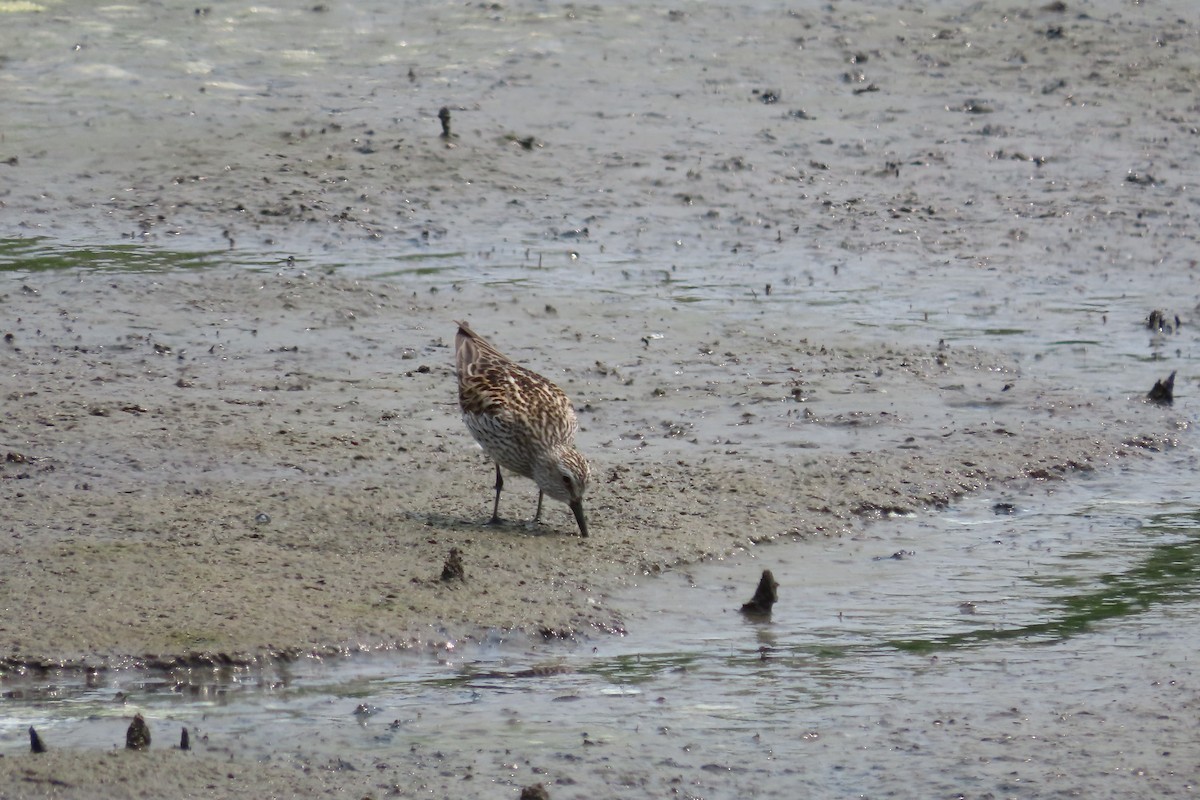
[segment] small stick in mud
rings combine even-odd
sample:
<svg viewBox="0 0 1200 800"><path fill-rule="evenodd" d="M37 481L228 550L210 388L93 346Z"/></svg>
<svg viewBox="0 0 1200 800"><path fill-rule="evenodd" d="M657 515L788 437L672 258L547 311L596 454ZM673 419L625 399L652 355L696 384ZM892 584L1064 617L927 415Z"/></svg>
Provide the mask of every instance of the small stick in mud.
<svg viewBox="0 0 1200 800"><path fill-rule="evenodd" d="M465 571L458 548L451 548L447 558L444 564L441 576L441 581L448 582L454 580L465 581Z"/></svg>
<svg viewBox="0 0 1200 800"><path fill-rule="evenodd" d="M451 115L448 107L443 106L438 113L438 117L441 123L442 131L440 135L444 139L449 139L453 137L451 130L450 123Z"/></svg>
<svg viewBox="0 0 1200 800"><path fill-rule="evenodd" d="M190 749L190 740L188 731L186 727L182 727L179 749L185 751Z"/></svg>
<svg viewBox="0 0 1200 800"><path fill-rule="evenodd" d="M37 754L46 752L46 748L39 735L32 725L28 729L30 741L31 752Z"/></svg>
<svg viewBox="0 0 1200 800"><path fill-rule="evenodd" d="M136 714L127 731L126 736L126 749L143 750L148 748L151 742L151 738L149 729L142 715Z"/></svg>
<svg viewBox="0 0 1200 800"><path fill-rule="evenodd" d="M1157 380L1152 388L1147 394L1147 398L1150 402L1162 405L1169 405L1173 404L1173 390L1176 372L1173 370L1166 380Z"/></svg>
<svg viewBox="0 0 1200 800"><path fill-rule="evenodd" d="M777 590L779 585L770 570L764 570L761 577L753 598L741 607L741 613L752 616L769 616L777 599Z"/></svg>

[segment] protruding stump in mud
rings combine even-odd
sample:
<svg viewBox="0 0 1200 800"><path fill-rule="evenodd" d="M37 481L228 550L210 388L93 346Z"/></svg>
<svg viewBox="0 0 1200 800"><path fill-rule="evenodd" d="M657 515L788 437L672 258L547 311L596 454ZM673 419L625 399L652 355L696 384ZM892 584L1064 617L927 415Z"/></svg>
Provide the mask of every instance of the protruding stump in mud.
<svg viewBox="0 0 1200 800"><path fill-rule="evenodd" d="M149 748L151 741L151 737L149 729L142 715L136 714L127 731L126 736L126 748L133 750L144 750Z"/></svg>
<svg viewBox="0 0 1200 800"><path fill-rule="evenodd" d="M520 800L550 800L550 796L542 783L529 786L523 787L520 796Z"/></svg>
<svg viewBox="0 0 1200 800"><path fill-rule="evenodd" d="M1152 388L1147 394L1147 398L1150 402L1162 405L1173 405L1173 390L1176 373L1177 372L1173 371L1165 380L1157 380Z"/></svg>
<svg viewBox="0 0 1200 800"><path fill-rule="evenodd" d="M438 117L442 127L441 138L448 140L453 137L450 124L451 118L451 114L449 108L444 106L438 111Z"/></svg>
<svg viewBox="0 0 1200 800"><path fill-rule="evenodd" d="M751 600L743 605L740 610L744 614L751 616L765 617L770 615L774 604L777 600L777 590L779 585L770 570L764 570L754 595Z"/></svg>
<svg viewBox="0 0 1200 800"><path fill-rule="evenodd" d="M31 752L37 754L46 752L46 748L39 735L32 725L28 729L30 741Z"/></svg>
<svg viewBox="0 0 1200 800"><path fill-rule="evenodd" d="M465 581L465 572L459 550L456 548L451 548L443 567L441 578L442 582L449 582L454 580Z"/></svg>
<svg viewBox="0 0 1200 800"><path fill-rule="evenodd" d="M181 736L179 748L181 750L186 751L190 749L190 741L188 729L186 727L182 727L181 732Z"/></svg>

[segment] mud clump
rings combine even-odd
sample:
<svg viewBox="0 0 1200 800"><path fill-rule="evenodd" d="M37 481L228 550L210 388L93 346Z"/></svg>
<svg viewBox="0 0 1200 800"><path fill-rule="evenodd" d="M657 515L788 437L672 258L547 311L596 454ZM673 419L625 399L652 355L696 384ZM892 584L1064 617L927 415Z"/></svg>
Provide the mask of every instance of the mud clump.
<svg viewBox="0 0 1200 800"><path fill-rule="evenodd" d="M1172 333L1178 330L1181 326L1181 320L1177 314L1170 316L1165 312L1159 309L1154 309L1148 316L1146 320L1146 326L1148 329L1165 333Z"/></svg>
<svg viewBox="0 0 1200 800"><path fill-rule="evenodd" d="M132 750L144 750L150 748L151 738L149 729L142 715L136 714L126 733L126 748Z"/></svg>

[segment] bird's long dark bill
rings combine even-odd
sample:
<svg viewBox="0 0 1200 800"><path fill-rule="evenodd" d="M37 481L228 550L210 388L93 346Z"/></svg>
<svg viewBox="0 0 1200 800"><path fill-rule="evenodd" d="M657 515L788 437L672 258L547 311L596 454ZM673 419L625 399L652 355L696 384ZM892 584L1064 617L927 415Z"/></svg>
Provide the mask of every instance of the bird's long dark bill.
<svg viewBox="0 0 1200 800"><path fill-rule="evenodd" d="M569 504L574 514L583 537L588 537L588 532L585 514L581 500L577 500Z"/></svg>

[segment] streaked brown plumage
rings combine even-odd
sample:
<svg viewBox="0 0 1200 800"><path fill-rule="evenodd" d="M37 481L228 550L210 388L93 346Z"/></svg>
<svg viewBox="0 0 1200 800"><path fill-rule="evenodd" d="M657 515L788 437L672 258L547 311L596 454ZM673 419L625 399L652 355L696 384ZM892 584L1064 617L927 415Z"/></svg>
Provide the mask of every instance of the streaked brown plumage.
<svg viewBox="0 0 1200 800"><path fill-rule="evenodd" d="M540 520L543 495L567 504L573 512L582 535L588 535L582 500L590 474L588 463L573 443L578 426L575 413L565 393L551 381L513 362L462 322L457 322L456 359L460 404L465 424L484 451L496 464L495 500L491 522L499 522L498 510L503 481L501 468L535 481L539 487L538 505L534 520Z"/></svg>

